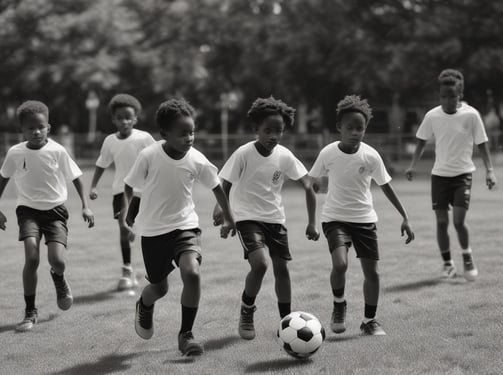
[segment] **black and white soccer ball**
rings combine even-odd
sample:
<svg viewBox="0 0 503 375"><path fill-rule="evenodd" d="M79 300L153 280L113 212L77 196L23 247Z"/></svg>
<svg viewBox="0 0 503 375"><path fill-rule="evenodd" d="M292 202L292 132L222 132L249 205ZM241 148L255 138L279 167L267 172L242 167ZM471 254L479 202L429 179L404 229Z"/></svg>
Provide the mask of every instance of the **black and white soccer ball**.
<svg viewBox="0 0 503 375"><path fill-rule="evenodd" d="M288 354L298 359L304 359L309 357L315 353L320 347L325 338L325 331L319 320L312 314L300 311L296 311L291 313L283 318L280 322L277 334L280 345Z"/></svg>

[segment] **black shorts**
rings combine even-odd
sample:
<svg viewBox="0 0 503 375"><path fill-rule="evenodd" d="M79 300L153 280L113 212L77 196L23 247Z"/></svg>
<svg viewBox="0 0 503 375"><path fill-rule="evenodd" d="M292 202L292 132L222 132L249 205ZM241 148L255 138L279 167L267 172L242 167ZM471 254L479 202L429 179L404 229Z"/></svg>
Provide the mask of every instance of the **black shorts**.
<svg viewBox="0 0 503 375"><path fill-rule="evenodd" d="M455 206L462 207L468 210L470 202L472 181L472 173L467 173L452 177L441 177L443 176L432 175L431 184L432 206L433 210L448 210L450 206Z"/></svg>
<svg viewBox="0 0 503 375"><path fill-rule="evenodd" d="M240 221L236 223L237 232L244 250L244 258L248 260L248 254L258 249L268 249L271 257L276 256L288 260L292 259L289 249L288 242L287 230L285 226L281 224L276 224L247 220L245 221Z"/></svg>
<svg viewBox="0 0 503 375"><path fill-rule="evenodd" d="M335 221L321 223L322 225L323 231L328 241L330 253L332 253L337 247L345 246L348 248L353 244L358 258L364 258L376 260L379 260L379 256L377 236L377 228L375 223L354 223Z"/></svg>
<svg viewBox="0 0 503 375"><path fill-rule="evenodd" d="M184 230L175 230L165 234L149 237L142 236L141 241L142 252L148 281L151 283L158 283L165 279L175 268L174 262L178 267L180 255L185 252L194 252L198 254L198 260L200 264L202 260L201 251L201 243L200 239L201 231L199 228Z"/></svg>
<svg viewBox="0 0 503 375"><path fill-rule="evenodd" d="M120 214L125 208L125 204L124 193L120 193L113 196L113 200L112 204L113 208L113 215L114 219L118 219ZM129 210L133 218L137 216L139 209L140 197L133 196L129 206Z"/></svg>
<svg viewBox="0 0 503 375"><path fill-rule="evenodd" d="M67 245L68 227L67 229L68 211L64 205L60 205L48 210L39 210L21 205L16 208L16 212L19 228L19 242L29 237L34 237L40 240L44 235L46 244L49 242L58 242L62 244L66 247Z"/></svg>

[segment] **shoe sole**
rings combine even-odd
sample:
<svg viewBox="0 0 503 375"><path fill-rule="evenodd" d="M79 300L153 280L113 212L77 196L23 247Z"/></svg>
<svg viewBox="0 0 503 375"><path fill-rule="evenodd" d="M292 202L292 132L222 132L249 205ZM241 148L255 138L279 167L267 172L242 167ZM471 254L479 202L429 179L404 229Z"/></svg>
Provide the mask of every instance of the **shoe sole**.
<svg viewBox="0 0 503 375"><path fill-rule="evenodd" d="M341 325L332 324L331 326L331 330L335 333L338 334L342 333L346 331L346 327L343 324Z"/></svg>
<svg viewBox="0 0 503 375"><path fill-rule="evenodd" d="M16 326L15 331L18 332L26 332L32 330L34 325L36 324L36 320L34 323L23 325Z"/></svg>
<svg viewBox="0 0 503 375"><path fill-rule="evenodd" d="M185 352L182 352L182 355L185 356L198 356L203 354L204 352L203 348L202 348L199 346L192 346L188 348L187 348Z"/></svg>
<svg viewBox="0 0 503 375"><path fill-rule="evenodd" d="M129 278L125 278L125 277L120 279L118 284L117 289L118 291L122 291L130 289L132 289L134 285L133 281Z"/></svg>
<svg viewBox="0 0 503 375"><path fill-rule="evenodd" d="M135 320L135 330L138 336L145 340L149 340L153 335L154 331L153 327L149 330L147 330L142 327L141 326L139 322L138 315L138 307L136 307Z"/></svg>
<svg viewBox="0 0 503 375"><path fill-rule="evenodd" d="M386 332L382 331L383 332L372 333L374 334L370 333L367 333L369 332L362 331L361 334L361 336L383 336L387 335Z"/></svg>
<svg viewBox="0 0 503 375"><path fill-rule="evenodd" d="M239 333L240 337L246 340L250 340L254 339L256 335L255 332L245 331L239 330Z"/></svg>
<svg viewBox="0 0 503 375"><path fill-rule="evenodd" d="M64 311L70 309L73 304L73 296L68 296L60 300L59 298L57 301L58 308Z"/></svg>

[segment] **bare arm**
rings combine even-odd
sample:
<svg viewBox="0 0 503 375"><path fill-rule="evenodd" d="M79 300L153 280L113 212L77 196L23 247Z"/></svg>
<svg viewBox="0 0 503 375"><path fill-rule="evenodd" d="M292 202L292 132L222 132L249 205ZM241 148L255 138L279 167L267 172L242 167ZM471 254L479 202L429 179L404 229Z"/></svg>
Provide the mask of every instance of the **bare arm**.
<svg viewBox="0 0 503 375"><path fill-rule="evenodd" d="M97 198L98 197L97 190L96 188L99 181L103 174L105 169L100 167L96 166L95 170L91 184L90 193L89 195L91 200L93 200Z"/></svg>
<svg viewBox="0 0 503 375"><path fill-rule="evenodd" d="M307 174L298 180L303 186L305 190L306 198L306 204L308 215L308 224L306 228L306 235L309 240L317 241L320 235L316 227L316 196L313 187L312 180Z"/></svg>
<svg viewBox="0 0 503 375"><path fill-rule="evenodd" d="M479 151L482 157L486 170L486 184L489 189L491 189L497 184L497 180L495 175L487 142L484 142L484 143L477 145Z"/></svg>
<svg viewBox="0 0 503 375"><path fill-rule="evenodd" d="M213 225L216 226L221 225L223 222L223 215L222 208L219 204L217 199L217 203L214 208L213 213ZM232 187L232 183L224 179L222 179L222 183L221 184L223 191L225 194L228 203L228 199L231 187Z"/></svg>
<svg viewBox="0 0 503 375"><path fill-rule="evenodd" d="M424 151L426 143L426 141L421 139L417 138L417 142L415 151L410 165L407 169L405 173L408 180L412 181L415 171L415 166L416 164L420 159Z"/></svg>
<svg viewBox="0 0 503 375"><path fill-rule="evenodd" d="M231 232L231 236L234 236L236 233L236 229L234 219L230 209L226 193L220 184L212 190L216 199L218 204L222 211L223 215L223 220L221 230L221 238L227 238L229 232Z"/></svg>
<svg viewBox="0 0 503 375"><path fill-rule="evenodd" d="M4 191L6 186L9 181L9 178L5 178L0 175L0 197L1 197ZM0 229L4 230L6 229L6 225L7 219L5 215L0 211Z"/></svg>
<svg viewBox="0 0 503 375"><path fill-rule="evenodd" d="M134 190L133 189L130 185L126 184L125 183L124 190L124 195L125 203L124 207L128 208L127 209L127 213L125 217L125 221L128 226L131 227L133 226L136 217L132 217L129 210L129 206L134 194Z"/></svg>
<svg viewBox="0 0 503 375"><path fill-rule="evenodd" d="M407 212L406 211L390 183L386 183L388 184L381 185L381 188L388 199L402 216L403 220L401 227L401 235L403 236L405 231L407 234L407 238L405 243L407 244L414 240L414 234L410 225L409 225Z"/></svg>
<svg viewBox="0 0 503 375"><path fill-rule="evenodd" d="M82 204L82 215L85 221L88 222L88 227L90 228L94 226L94 218L93 214L88 205L87 200L84 193L84 190L82 182L80 178L77 178L72 181L81 200Z"/></svg>

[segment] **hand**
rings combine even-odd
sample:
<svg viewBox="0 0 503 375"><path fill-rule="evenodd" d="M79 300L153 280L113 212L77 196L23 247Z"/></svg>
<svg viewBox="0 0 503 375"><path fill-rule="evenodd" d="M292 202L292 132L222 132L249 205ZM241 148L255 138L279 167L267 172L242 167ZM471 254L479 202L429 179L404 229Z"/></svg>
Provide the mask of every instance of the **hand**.
<svg viewBox="0 0 503 375"><path fill-rule="evenodd" d="M415 172L414 168L410 167L406 169L405 174L406 178L410 181L412 181L414 176Z"/></svg>
<svg viewBox="0 0 503 375"><path fill-rule="evenodd" d="M94 216L92 212L89 208L83 208L82 213L82 215L84 219L84 221L88 222L88 227L90 228L94 226Z"/></svg>
<svg viewBox="0 0 503 375"><path fill-rule="evenodd" d="M129 242L133 242L135 240L136 236L132 229L132 224L130 227L125 220L120 222L121 231L124 230L128 233L127 234Z"/></svg>
<svg viewBox="0 0 503 375"><path fill-rule="evenodd" d="M223 212L219 204L216 204L213 211L213 225L216 226L222 225L224 221Z"/></svg>
<svg viewBox="0 0 503 375"><path fill-rule="evenodd" d="M95 188L91 188L89 196L91 200L94 200L98 198L97 189Z"/></svg>
<svg viewBox="0 0 503 375"><path fill-rule="evenodd" d="M319 239L320 235L320 234L316 228L316 226L312 224L308 224L308 225L306 228L306 236L308 240L311 240L316 241Z"/></svg>
<svg viewBox="0 0 503 375"><path fill-rule="evenodd" d="M223 224L222 224L220 232L221 238L225 238L224 239L228 237L229 232L231 232L231 236L235 236L236 232L236 226L234 221L223 220Z"/></svg>
<svg viewBox="0 0 503 375"><path fill-rule="evenodd" d="M497 184L497 180L494 172L492 169L488 169L486 173L486 184L489 190L490 190Z"/></svg>
<svg viewBox="0 0 503 375"><path fill-rule="evenodd" d="M6 229L6 225L7 219L4 214L0 211L0 229L4 230Z"/></svg>
<svg viewBox="0 0 503 375"><path fill-rule="evenodd" d="M405 244L409 244L410 242L414 240L415 236L410 225L409 224L407 219L404 219L401 226L401 236L403 237L405 233L407 234L407 238L405 242Z"/></svg>

